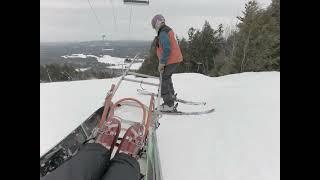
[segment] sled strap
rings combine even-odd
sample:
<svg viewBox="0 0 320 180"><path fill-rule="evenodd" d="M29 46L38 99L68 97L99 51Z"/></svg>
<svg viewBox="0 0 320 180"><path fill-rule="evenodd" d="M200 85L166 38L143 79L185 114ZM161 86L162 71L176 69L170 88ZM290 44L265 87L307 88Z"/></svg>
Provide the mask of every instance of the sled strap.
<svg viewBox="0 0 320 180"><path fill-rule="evenodd" d="M146 112L145 105L141 103L141 102L136 99L132 98L124 98L117 101L117 102L113 104L110 110L109 116L108 119L110 119L113 115L114 117L114 112L117 107L119 107L119 104L120 106L122 102L127 101L133 101L135 102L142 108L143 112L143 120L142 122L144 126L146 123Z"/></svg>

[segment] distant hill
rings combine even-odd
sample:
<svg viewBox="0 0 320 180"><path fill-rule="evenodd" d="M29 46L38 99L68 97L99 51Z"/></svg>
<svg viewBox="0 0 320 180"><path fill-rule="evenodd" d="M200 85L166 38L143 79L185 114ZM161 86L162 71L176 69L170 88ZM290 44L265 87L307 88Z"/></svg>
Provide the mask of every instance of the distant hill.
<svg viewBox="0 0 320 180"><path fill-rule="evenodd" d="M60 56L75 54L89 54L97 56L106 55L125 58L126 56L133 57L139 51L143 57L148 52L151 42L147 41L126 41L96 41L74 42L44 42L40 43L40 64L66 63L66 60Z"/></svg>

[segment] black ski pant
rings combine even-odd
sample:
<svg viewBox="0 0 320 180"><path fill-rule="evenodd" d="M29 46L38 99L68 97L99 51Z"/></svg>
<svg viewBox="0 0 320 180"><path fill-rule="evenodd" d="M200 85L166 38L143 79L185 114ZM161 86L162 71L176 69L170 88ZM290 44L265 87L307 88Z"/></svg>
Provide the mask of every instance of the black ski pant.
<svg viewBox="0 0 320 180"><path fill-rule="evenodd" d="M140 180L140 168L139 164L136 159L126 154L122 153L116 154L112 160L110 160L111 152L101 145L96 143L91 143L85 145L75 156L52 172L40 179L43 180Z"/></svg>
<svg viewBox="0 0 320 180"><path fill-rule="evenodd" d="M170 64L165 66L162 75L162 80L161 95L162 99L163 97L164 104L165 104L169 106L173 106L174 104L175 99L174 96L175 92L173 86L172 79L172 75L178 67L179 63L174 63L176 64Z"/></svg>

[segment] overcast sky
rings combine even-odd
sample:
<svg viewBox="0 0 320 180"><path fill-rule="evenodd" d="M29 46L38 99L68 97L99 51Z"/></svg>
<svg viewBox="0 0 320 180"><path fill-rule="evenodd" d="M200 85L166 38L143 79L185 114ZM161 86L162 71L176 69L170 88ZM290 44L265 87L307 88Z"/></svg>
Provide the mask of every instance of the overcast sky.
<svg viewBox="0 0 320 180"><path fill-rule="evenodd" d="M151 20L154 15L160 13L165 17L167 23L175 32L180 37L187 37L187 30L192 27L200 29L203 25L205 20L208 20L212 27L215 28L221 23L226 26L232 27L237 21L236 16L240 15L247 0L150 0L149 6L128 5L124 5L122 0L90 0L94 10L92 11L87 0L40 0L40 41L44 42L71 41L77 41L98 40L102 39L102 34L105 34L107 40L152 40L155 32L151 27ZM268 6L272 0L257 0L262 7ZM132 14L131 22L130 26L130 14Z"/></svg>

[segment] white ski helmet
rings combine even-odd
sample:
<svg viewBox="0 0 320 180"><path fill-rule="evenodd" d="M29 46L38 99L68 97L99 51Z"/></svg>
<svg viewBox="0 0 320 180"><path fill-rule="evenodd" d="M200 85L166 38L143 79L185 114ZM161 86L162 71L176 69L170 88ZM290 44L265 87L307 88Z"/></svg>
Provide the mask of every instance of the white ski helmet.
<svg viewBox="0 0 320 180"><path fill-rule="evenodd" d="M160 14L155 15L152 19L151 23L153 30L154 28L157 32L159 30L161 26L165 23L165 18Z"/></svg>

